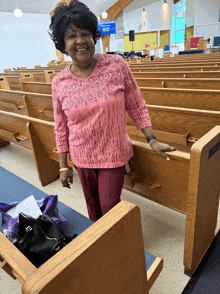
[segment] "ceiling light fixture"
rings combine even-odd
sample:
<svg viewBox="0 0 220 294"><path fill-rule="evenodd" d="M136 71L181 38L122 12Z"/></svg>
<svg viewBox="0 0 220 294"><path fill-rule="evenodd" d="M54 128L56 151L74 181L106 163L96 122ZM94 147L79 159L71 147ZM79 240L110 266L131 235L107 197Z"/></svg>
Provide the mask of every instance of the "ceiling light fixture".
<svg viewBox="0 0 220 294"><path fill-rule="evenodd" d="M105 19L108 17L108 14L105 10L102 14L102 18Z"/></svg>
<svg viewBox="0 0 220 294"><path fill-rule="evenodd" d="M167 7L167 2L168 1L164 0L164 11L168 10L166 9Z"/></svg>
<svg viewBox="0 0 220 294"><path fill-rule="evenodd" d="M16 0L15 1L16 7L14 11L14 15L19 18L22 16L22 12L18 7L17 9L17 5Z"/></svg>
<svg viewBox="0 0 220 294"><path fill-rule="evenodd" d="M169 22L169 9L170 11L168 4L167 5L167 0L164 0L163 3L162 7L161 8L162 12L161 10L162 17L163 25L167 25Z"/></svg>

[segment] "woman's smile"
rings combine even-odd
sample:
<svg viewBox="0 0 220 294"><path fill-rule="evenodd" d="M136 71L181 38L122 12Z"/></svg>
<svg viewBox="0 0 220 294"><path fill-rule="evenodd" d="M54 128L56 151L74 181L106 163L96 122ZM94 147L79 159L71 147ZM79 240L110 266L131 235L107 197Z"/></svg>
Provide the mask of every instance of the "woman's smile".
<svg viewBox="0 0 220 294"><path fill-rule="evenodd" d="M77 28L74 24L66 31L65 37L65 41L66 51L72 59L75 67L81 67L90 64L93 60L94 59L95 47L93 36L88 30L84 29Z"/></svg>

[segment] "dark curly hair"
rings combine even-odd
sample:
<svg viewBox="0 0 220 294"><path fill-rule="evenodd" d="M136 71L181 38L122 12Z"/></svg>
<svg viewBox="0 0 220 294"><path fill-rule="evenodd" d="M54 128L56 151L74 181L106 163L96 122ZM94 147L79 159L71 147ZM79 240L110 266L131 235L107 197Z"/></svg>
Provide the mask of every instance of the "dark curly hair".
<svg viewBox="0 0 220 294"><path fill-rule="evenodd" d="M66 54L64 37L67 29L74 25L78 28L88 30L93 36L94 44L96 44L102 33L98 29L98 20L95 14L83 3L76 0L72 0L69 4L64 3L60 4L55 8L54 13L51 19L51 23L49 27L48 33L55 44L55 46L61 53Z"/></svg>

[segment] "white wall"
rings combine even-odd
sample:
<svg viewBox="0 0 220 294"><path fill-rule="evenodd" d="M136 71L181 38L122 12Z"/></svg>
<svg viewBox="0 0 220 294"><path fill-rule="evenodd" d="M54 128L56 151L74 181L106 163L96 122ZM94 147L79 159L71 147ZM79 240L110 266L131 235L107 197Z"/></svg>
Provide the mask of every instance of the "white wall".
<svg viewBox="0 0 220 294"><path fill-rule="evenodd" d="M123 10L118 16L116 20L115 19L116 25L116 34L111 34L110 37L110 50L108 51L113 52L120 51L124 51L124 25Z"/></svg>
<svg viewBox="0 0 220 294"><path fill-rule="evenodd" d="M125 34L129 34L129 30L135 30L135 32L141 32L142 24L142 16L143 8L145 8L145 12L147 13L147 31L149 31L170 30L171 28L172 10L173 0L167 0L167 3L169 7L169 20L167 25L163 25L162 19L161 16L162 9L161 8L164 2L163 0L157 1L149 4L145 3L147 2L146 0L140 8L140 1L138 0L133 0L129 5L124 8L123 12L124 20L124 24Z"/></svg>
<svg viewBox="0 0 220 294"><path fill-rule="evenodd" d="M24 66L28 68L34 68L34 65L48 66L47 65L48 62L54 59L57 59L54 44L51 39L47 31L49 27L50 21L50 16L46 14L37 14L23 13L22 17L20 18L15 17L13 13L7 12L0 12L0 46L1 50L0 61L0 73L4 72L5 68L19 67Z"/></svg>
<svg viewBox="0 0 220 294"><path fill-rule="evenodd" d="M214 23L219 21L219 8L220 0L196 0L195 15L195 25L207 24Z"/></svg>
<svg viewBox="0 0 220 294"><path fill-rule="evenodd" d="M219 12L220 6L220 0L196 0L195 22L194 27L194 36L199 37L204 37L204 39L210 38L210 44L213 44L213 37L215 36L219 36L220 34Z"/></svg>
<svg viewBox="0 0 220 294"><path fill-rule="evenodd" d="M195 16L196 4L196 0L186 0L186 27L194 26L195 20Z"/></svg>
<svg viewBox="0 0 220 294"><path fill-rule="evenodd" d="M0 46L1 50L0 59L0 73L3 73L5 68L10 68L10 69L24 66L30 69L36 65L47 66L48 61L54 60L58 61L58 57L57 57L54 44L47 31L49 28L50 22L50 18L49 14L41 14L23 13L21 18L17 18L12 12L0 12ZM103 50L99 40L96 46L96 52L99 53ZM71 61L70 57L65 55L65 61Z"/></svg>

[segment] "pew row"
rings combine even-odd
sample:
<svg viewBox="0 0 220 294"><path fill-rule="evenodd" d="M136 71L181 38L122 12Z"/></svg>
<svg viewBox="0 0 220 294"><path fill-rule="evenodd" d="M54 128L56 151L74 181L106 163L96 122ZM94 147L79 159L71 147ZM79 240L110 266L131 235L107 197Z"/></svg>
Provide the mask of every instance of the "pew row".
<svg viewBox="0 0 220 294"><path fill-rule="evenodd" d="M33 82L20 80L21 82L21 91L26 92L38 93L47 94L52 94L52 90L51 83Z"/></svg>
<svg viewBox="0 0 220 294"><path fill-rule="evenodd" d="M201 66L199 67L206 66L220 66L220 62L219 60L215 61L205 60L207 61L193 61L189 63L190 62L170 62L162 63L157 62L149 63L139 63L129 65L130 69L137 68L153 68L158 66L159 67L174 67L191 66L189 67L196 66Z"/></svg>
<svg viewBox="0 0 220 294"><path fill-rule="evenodd" d="M163 71L159 66L159 68L155 68L155 70L149 69L143 69L145 70L139 69L131 70L134 77L137 78L145 78L149 77L154 78L199 78L197 79L206 78L220 78L220 68L216 68L216 71L206 71L206 72L199 70L201 71L188 71L188 68L182 68L177 70L179 71L173 71L169 70ZM45 73L41 72L36 74L34 72L33 74L35 82L47 83L51 83L52 78L57 74L57 72L53 73L50 73L51 71ZM4 75L7 79L11 90L21 90L20 81L21 77L20 73L16 75ZM26 76L28 75L27 73Z"/></svg>
<svg viewBox="0 0 220 294"><path fill-rule="evenodd" d="M209 131L216 125L220 125L220 111L195 109L169 106L153 105L146 103L148 108L154 131L157 132L158 140L170 144L183 151L189 152L192 145L195 142ZM51 95L22 92L9 91L5 90L0 90L0 109L44 120L53 122L54 120L52 99ZM140 130L137 130L132 120L126 113L127 119L127 128L130 138L133 139L133 135L138 136L139 140L145 142L146 138ZM192 100L193 106L196 107L196 99ZM198 99L197 107L199 107L202 101ZM143 94L146 102L147 98L143 92ZM155 95L155 103L156 101L157 93ZM161 89L164 90L171 90L169 89ZM215 99L220 102L220 99ZM213 100L212 103L214 105Z"/></svg>
<svg viewBox="0 0 220 294"><path fill-rule="evenodd" d="M54 121L53 108L52 99L52 95L34 93L26 92L14 91L4 90L0 90L0 109L3 110L13 112L20 114L26 115L44 120L50 121Z"/></svg>
<svg viewBox="0 0 220 294"><path fill-rule="evenodd" d="M188 78L189 79L183 78L136 78L136 81L139 87L147 87L166 88L170 88L193 89L201 89L220 90L220 78L218 79L202 79L196 78L192 79ZM38 82L24 81L20 78L21 86L21 91L27 92L47 94L52 94L52 90L51 83L42 83Z"/></svg>
<svg viewBox="0 0 220 294"><path fill-rule="evenodd" d="M68 63L60 65L54 65L46 67L41 67L41 66L36 68L30 69L26 69L28 68L21 70L13 70L9 69L6 71L3 72L6 73L10 73L8 74L19 73L17 74L26 73L31 73L37 71L39 72L40 71L42 72L46 70L47 71L56 70L54 71L59 71L65 68L70 64Z"/></svg>
<svg viewBox="0 0 220 294"><path fill-rule="evenodd" d="M26 73L25 72L22 74L26 75L33 74L34 78L36 82L46 82L45 72L43 71L34 71L36 72L32 71L34 72ZM21 73L13 73L13 75L8 73L4 73L3 76L7 78L12 78L12 76L15 80L17 77L18 81L21 77ZM59 72L60 71L55 72L55 74ZM20 83L18 82L20 81L16 82L16 84Z"/></svg>
<svg viewBox="0 0 220 294"><path fill-rule="evenodd" d="M167 106L196 109L208 110L219 111L220 109L220 90L198 89L190 89L164 88L144 87L140 87L141 92L145 100L146 104L154 105Z"/></svg>
<svg viewBox="0 0 220 294"><path fill-rule="evenodd" d="M220 57L220 53L216 53L212 54L200 54L196 55L198 54L184 55L179 55L179 54L174 56L174 57L170 58L173 60L192 60L205 59L203 60L208 59L217 59L215 58L219 59Z"/></svg>
<svg viewBox="0 0 220 294"><path fill-rule="evenodd" d="M10 88L7 78L3 76L1 76L0 79L0 89L3 89L10 90Z"/></svg>
<svg viewBox="0 0 220 294"><path fill-rule="evenodd" d="M215 58L209 58L209 56L206 56L206 58L190 58L192 59L184 58L186 59L182 58L183 59L175 58L176 57L165 59L166 58L153 59L155 60L151 63L153 64L181 64L189 62L192 63L209 63L220 62L220 58L219 56ZM148 65L148 63L145 64Z"/></svg>
<svg viewBox="0 0 220 294"><path fill-rule="evenodd" d="M220 90L220 78L215 78L217 79L211 78L166 78L168 77L160 78L147 77L143 78L135 78L136 81L139 87L147 87L166 88L170 88L191 89L205 89L216 90Z"/></svg>
<svg viewBox="0 0 220 294"><path fill-rule="evenodd" d="M148 109L155 135L157 136L158 140L168 144L175 147L179 150L186 152L190 152L191 147L195 143L203 136L213 128L217 125L220 125L220 111L216 111L202 110L182 108L161 106L153 105L147 105ZM134 123L126 112L127 122L127 132L131 140L135 140L141 142L146 142L146 139L143 133L139 130L137 130Z"/></svg>
<svg viewBox="0 0 220 294"><path fill-rule="evenodd" d="M3 245L0 249L0 262L2 266L14 279L18 279L22 285L22 293L26 294L43 293L41 294L58 293L70 294L75 293L82 294L86 293L91 294L95 293L100 294L104 293L109 294L115 293L134 294L132 293L142 294L149 293L149 290L161 271L163 266L163 262L162 258L153 256L143 250L144 248L141 223L140 210L137 206L127 201L122 201L105 215L101 219L89 226L80 234L60 251L37 269L0 231L0 243ZM73 212L78 221L82 221L80 217ZM153 263L150 262L154 259Z"/></svg>
<svg viewBox="0 0 220 294"><path fill-rule="evenodd" d="M141 67L139 66L130 68L132 73L135 72L143 72L159 71L164 72L168 71L172 72L187 71L207 71L220 71L220 66L191 66L189 65L187 66L170 67L166 66L148 67Z"/></svg>
<svg viewBox="0 0 220 294"><path fill-rule="evenodd" d="M198 71L192 72L188 71L170 72L172 71L160 72L155 71L153 72L135 72L131 71L136 80L136 78L200 78L198 79L205 78L220 78L220 71L212 71L206 72L202 71Z"/></svg>
<svg viewBox="0 0 220 294"><path fill-rule="evenodd" d="M168 152L170 158L169 162L152 151L149 144L140 142L136 136L136 141L132 140L134 155L130 161L133 175L134 175L132 183L126 174L125 179L124 188L130 191L182 213L186 215L186 230L184 256L185 274L191 276L199 263L206 250L213 240L216 226L220 186L219 188L220 174L215 171L220 169L219 143L220 141L220 126L216 126L197 141L191 148L189 153L180 151ZM57 179L59 169L58 156L56 149L55 136L53 130L54 126L54 122L48 122L16 114L0 111L1 120L1 132L0 136L7 141L10 141L25 147L24 142L19 137L23 131L26 136L26 147L31 147L34 157L39 177L42 184L44 186ZM68 160L68 165L73 167L72 163Z"/></svg>

